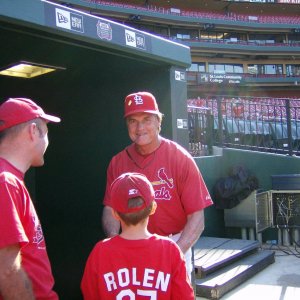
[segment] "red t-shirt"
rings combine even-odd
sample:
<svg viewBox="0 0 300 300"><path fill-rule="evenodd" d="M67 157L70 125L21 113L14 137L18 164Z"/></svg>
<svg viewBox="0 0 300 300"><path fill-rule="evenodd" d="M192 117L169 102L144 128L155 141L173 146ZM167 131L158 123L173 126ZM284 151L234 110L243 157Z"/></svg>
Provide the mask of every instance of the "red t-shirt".
<svg viewBox="0 0 300 300"><path fill-rule="evenodd" d="M110 186L113 180L125 172L138 172L144 174L153 185L155 192L155 199L158 205L155 215L150 215L148 229L151 233L156 233L162 235L176 234L182 231L187 221L187 215L188 215L212 205L212 201L201 174L191 155L182 147L176 143L167 139L162 138L161 144L158 149L149 155L145 156L140 155L135 149L134 143L112 158L107 171L107 180L106 191L103 204L110 207Z"/></svg>
<svg viewBox="0 0 300 300"><path fill-rule="evenodd" d="M59 299L57 295L52 289L54 282L48 257L46 251L45 242L40 222L37 215L29 194L23 182L24 174L17 169L4 159L0 158L0 238L0 249L13 244L19 244L21 248L22 264L32 283L33 289L36 299L51 300Z"/></svg>
<svg viewBox="0 0 300 300"><path fill-rule="evenodd" d="M194 294L187 274L183 255L176 244L167 238L154 235L148 239L136 240L130 240L124 239L118 236L98 242L92 251L87 261L81 284L81 289L85 300L100 300L131 299L142 300L146 299L175 300L194 300Z"/></svg>

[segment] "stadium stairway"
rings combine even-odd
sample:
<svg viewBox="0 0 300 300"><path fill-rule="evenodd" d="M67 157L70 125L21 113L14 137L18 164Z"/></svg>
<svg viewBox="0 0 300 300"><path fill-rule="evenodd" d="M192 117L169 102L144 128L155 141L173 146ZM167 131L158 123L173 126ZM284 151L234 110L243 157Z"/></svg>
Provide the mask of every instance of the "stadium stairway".
<svg viewBox="0 0 300 300"><path fill-rule="evenodd" d="M275 262L275 252L268 250L261 250L259 241L251 240L229 239L223 238L201 237L194 246L195 285L196 295L200 297L211 299L220 299L223 295L236 287L271 264Z"/></svg>

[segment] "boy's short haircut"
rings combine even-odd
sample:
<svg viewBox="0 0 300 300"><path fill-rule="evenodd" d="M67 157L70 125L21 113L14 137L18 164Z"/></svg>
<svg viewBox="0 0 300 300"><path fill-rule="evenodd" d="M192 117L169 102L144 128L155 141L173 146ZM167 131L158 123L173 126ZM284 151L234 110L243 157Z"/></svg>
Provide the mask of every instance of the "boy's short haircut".
<svg viewBox="0 0 300 300"><path fill-rule="evenodd" d="M118 211L118 214L124 223L128 226L132 225L136 225L147 218L150 214L152 210L154 201L152 201L149 205L141 210L135 211L136 212L124 213L119 213ZM139 207L144 204L144 200L140 197L136 197L128 200L128 206L131 207Z"/></svg>

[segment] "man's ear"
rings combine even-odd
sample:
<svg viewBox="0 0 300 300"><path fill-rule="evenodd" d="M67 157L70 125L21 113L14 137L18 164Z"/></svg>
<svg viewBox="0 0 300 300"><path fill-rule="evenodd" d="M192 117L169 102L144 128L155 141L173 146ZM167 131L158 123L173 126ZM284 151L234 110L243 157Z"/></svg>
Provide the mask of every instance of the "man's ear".
<svg viewBox="0 0 300 300"><path fill-rule="evenodd" d="M117 220L120 221L120 217L118 213L119 212L117 212L113 209L111 209L113 217Z"/></svg>
<svg viewBox="0 0 300 300"><path fill-rule="evenodd" d="M28 132L30 136L31 139L34 139L34 137L36 134L37 132L38 134L38 128L36 123L34 122L33 122L29 124L28 128Z"/></svg>
<svg viewBox="0 0 300 300"><path fill-rule="evenodd" d="M156 201L153 201L153 203L151 211L149 215L153 215L155 213L157 206L157 205Z"/></svg>

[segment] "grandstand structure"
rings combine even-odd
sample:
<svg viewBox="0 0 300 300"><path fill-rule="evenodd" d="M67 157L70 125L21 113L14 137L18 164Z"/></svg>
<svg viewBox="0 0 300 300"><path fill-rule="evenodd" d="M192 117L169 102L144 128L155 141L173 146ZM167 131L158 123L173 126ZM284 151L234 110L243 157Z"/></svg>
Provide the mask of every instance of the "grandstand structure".
<svg viewBox="0 0 300 300"><path fill-rule="evenodd" d="M187 73L187 77L189 88L189 97L203 96L212 91L211 86L214 86L214 94L224 94L225 89L228 95L287 97L297 97L298 85L300 74L300 5L277 0L271 1L218 1L214 0L206 1L178 1L125 1L114 1L87 0L78 2L86 2L88 13L109 18L138 29L146 31L187 45L191 48L192 64Z"/></svg>
<svg viewBox="0 0 300 300"><path fill-rule="evenodd" d="M87 12L96 16L104 17L143 31L148 32L190 47L193 64L186 70L187 92L187 106L191 153L196 156L211 153L211 145L227 145L257 150L299 155L300 122L300 1L277 0L237 1L206 0L201 2L192 0L182 1L146 1L142 0L120 1L83 0L79 1L58 2ZM210 117L214 118L212 122L207 122Z"/></svg>

